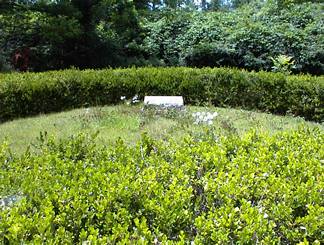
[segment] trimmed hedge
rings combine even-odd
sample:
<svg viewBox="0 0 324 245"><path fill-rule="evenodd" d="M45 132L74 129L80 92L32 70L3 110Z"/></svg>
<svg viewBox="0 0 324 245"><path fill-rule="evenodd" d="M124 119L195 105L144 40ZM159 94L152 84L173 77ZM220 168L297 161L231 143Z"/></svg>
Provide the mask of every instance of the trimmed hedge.
<svg viewBox="0 0 324 245"><path fill-rule="evenodd" d="M146 136L135 146L128 146L120 141L109 149L99 149L94 145L93 141L82 136L58 143L54 139L46 140L38 156L28 152L19 159L9 157L5 147L0 147L0 199L15 196L18 201L4 208L0 207L0 244L7 244L311 244L316 245L323 244L324 238L323 234L324 220L323 179L324 133L319 130L302 129L298 131L281 132L272 136L252 131L240 138L234 135L226 137L187 138L183 141L154 141Z"/></svg>
<svg viewBox="0 0 324 245"><path fill-rule="evenodd" d="M2 74L0 78L0 123L14 118L86 106L112 104L120 102L120 96L132 97L137 93L141 98L145 95L183 95L187 104L202 104L208 101L217 106L241 107L247 109L254 109L279 114L290 114L303 117L308 120L323 121L324 117L324 76L315 77L310 75L288 76L280 73L258 72L249 72L236 69L222 68L206 68L202 69L186 68L130 68L123 69L87 70L81 71L73 69L69 70L40 73Z"/></svg>

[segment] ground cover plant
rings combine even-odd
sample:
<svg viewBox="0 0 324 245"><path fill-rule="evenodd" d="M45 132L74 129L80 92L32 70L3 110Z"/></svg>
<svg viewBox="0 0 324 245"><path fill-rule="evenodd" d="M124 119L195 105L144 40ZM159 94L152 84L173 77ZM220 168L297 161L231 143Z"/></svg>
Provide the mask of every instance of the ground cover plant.
<svg viewBox="0 0 324 245"><path fill-rule="evenodd" d="M83 134L58 143L45 137L39 154L27 153L20 157L12 157L3 144L0 149L0 195L7 200L11 197L14 201L6 201L7 205L0 208L0 239L2 243L61 243L68 244L85 242L94 244L98 243L171 244L237 244L295 244L300 242L304 244L319 244L324 241L323 230L324 223L323 188L324 133L318 129L301 128L298 130L284 131L271 135L250 130L241 137L236 135L218 136L207 132L204 136L192 135L181 141L155 141L145 134L135 146L130 146L119 140L114 147L97 147L92 139Z"/></svg>
<svg viewBox="0 0 324 245"><path fill-rule="evenodd" d="M289 75L282 73L260 72L249 72L242 70L226 68L206 68L202 69L184 68L130 68L128 69L80 70L75 69L38 73L7 74L0 77L0 122L19 117L94 105L103 105L121 103L121 97L131 98L137 94L141 100L145 95L183 95L186 104L200 104L208 103L216 106L239 107L252 110L260 110L277 114L290 114L303 117L308 120L312 120L320 122L324 120L324 76L297 75Z"/></svg>

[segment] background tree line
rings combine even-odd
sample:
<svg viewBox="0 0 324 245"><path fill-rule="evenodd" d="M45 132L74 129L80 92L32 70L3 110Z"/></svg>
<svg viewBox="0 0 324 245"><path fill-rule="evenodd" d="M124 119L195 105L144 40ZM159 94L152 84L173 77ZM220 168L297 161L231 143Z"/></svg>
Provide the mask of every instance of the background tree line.
<svg viewBox="0 0 324 245"><path fill-rule="evenodd" d="M253 70L273 70L273 60L284 54L291 62L292 72L306 72L314 74L324 74L324 40L323 5L318 1L284 0L130 0L0 0L0 70L19 69L20 64L14 61L14 56L28 50L28 70L39 71L68 68L72 66L82 68L91 68L139 66L226 66L237 67Z"/></svg>

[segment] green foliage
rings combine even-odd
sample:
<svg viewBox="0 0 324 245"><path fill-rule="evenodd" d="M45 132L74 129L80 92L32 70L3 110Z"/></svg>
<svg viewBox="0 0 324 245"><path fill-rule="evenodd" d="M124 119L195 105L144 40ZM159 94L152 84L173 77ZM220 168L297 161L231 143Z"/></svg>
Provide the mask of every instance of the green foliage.
<svg viewBox="0 0 324 245"><path fill-rule="evenodd" d="M271 57L271 59L273 62L273 71L278 72L276 71L282 72L288 74L292 73L291 72L291 70L294 66L294 61L291 57L284 55L279 55L278 57L274 58Z"/></svg>
<svg viewBox="0 0 324 245"><path fill-rule="evenodd" d="M121 59L125 54L124 46L140 34L139 21L136 10L132 1L119 1L91 0L87 1L79 0L71 1L64 0L60 1L23 1L13 7L7 7L7 10L0 9L0 48L6 49L6 58L11 57L15 50L25 47L29 47L32 50L29 65L30 71L38 71L69 68L72 66L83 68L88 67L94 68L112 66L118 66L122 63L127 63Z"/></svg>
<svg viewBox="0 0 324 245"><path fill-rule="evenodd" d="M10 71L11 68L6 59L4 55L3 56L1 52L0 55L0 72L5 72Z"/></svg>
<svg viewBox="0 0 324 245"><path fill-rule="evenodd" d="M5 51L4 53L7 59L11 59L15 51L24 47L29 47L31 50L31 55L29 65L32 70L39 70L61 68L66 59L71 58L71 50L66 50L65 45L79 37L82 32L80 25L74 17L68 16L53 16L48 13L34 10L19 10L18 10L0 15L0 30L2 34L0 38L0 47Z"/></svg>
<svg viewBox="0 0 324 245"><path fill-rule="evenodd" d="M20 158L10 158L0 162L0 196L5 197L19 193L22 197L9 208L0 208L0 242L6 244L37 244L41 243L60 244L92 243L97 244L161 244L187 244L191 242L198 244L248 244L252 243L269 244L273 243L294 244L320 244L323 240L323 181L324 133L318 130L301 129L297 131L282 132L272 136L252 131L241 138L236 136L220 137L217 141L209 139L197 141L189 137L181 142L166 141L162 142L154 141L146 135L134 146L128 146L119 140L114 147L99 149L92 144L92 139L82 135L69 140L55 144L51 139L44 139L41 153L34 155L27 153ZM0 147L0 159L5 159L5 148Z"/></svg>
<svg viewBox="0 0 324 245"><path fill-rule="evenodd" d="M11 58L14 52L23 48L30 48L29 71L38 71L64 69L72 67L87 68L121 67L154 65L183 66L233 66L253 70L273 70L271 58L285 53L296 61L293 73L309 73L319 75L324 74L324 61L322 3L303 3L310 1L296 0L260 1L256 0L232 0L228 1L216 0L202 1L184 0L135 0L131 1L125 0L62 0L58 1L40 0L26 0L20 1L2 0L0 4L0 48L7 63Z"/></svg>
<svg viewBox="0 0 324 245"><path fill-rule="evenodd" d="M141 99L146 95L183 95L187 104L201 104L208 102L216 106L227 106L266 111L279 114L290 114L303 117L308 120L323 121L324 117L323 105L324 101L324 76L314 77L308 75L298 76L288 76L281 73L257 72L249 72L225 68L207 68L203 69L181 68L131 68L125 69L89 70L81 71L73 69L69 70L40 73L10 74L0 76L0 121L5 121L13 118L92 105L98 105L119 103L122 95L131 98L137 94Z"/></svg>
<svg viewBox="0 0 324 245"><path fill-rule="evenodd" d="M204 12L192 12L172 15L168 18L161 14L161 19L149 21L146 25L148 33L144 40L144 46L146 50L168 64L177 65L200 66L230 66L243 68L251 70L272 70L273 63L270 57L276 57L283 54L291 57L296 62L292 72L299 73L324 74L323 45L324 34L322 12L323 5L308 3L292 6L288 8L282 8L268 2L263 4L247 5L232 11Z"/></svg>
<svg viewBox="0 0 324 245"><path fill-rule="evenodd" d="M174 11L166 10L161 13L155 18L151 22L149 21L144 24L144 28L148 31L146 37L143 42L143 46L147 53L151 55L159 58L163 60L166 65L179 65L179 61L183 49L185 44L181 38L178 39L177 37L182 37L183 32L185 32L188 28L190 23L191 13L184 12L180 11Z"/></svg>
<svg viewBox="0 0 324 245"><path fill-rule="evenodd" d="M229 49L220 45L210 44L200 44L196 46L189 50L185 58L185 62L188 66L195 67L211 67L215 66L219 67L224 66L230 67L234 67L239 65L237 53L233 49Z"/></svg>

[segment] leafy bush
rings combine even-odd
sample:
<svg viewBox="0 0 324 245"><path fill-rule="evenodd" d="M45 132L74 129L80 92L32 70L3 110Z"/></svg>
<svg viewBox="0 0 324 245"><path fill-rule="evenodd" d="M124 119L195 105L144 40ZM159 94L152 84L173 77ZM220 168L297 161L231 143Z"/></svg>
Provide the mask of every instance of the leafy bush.
<svg viewBox="0 0 324 245"><path fill-rule="evenodd" d="M282 73L254 72L248 72L235 69L217 68L213 69L171 68L132 68L125 69L87 70L82 71L76 70L55 71L42 73L4 74L0 76L0 121L5 121L13 118L68 109L77 107L118 103L121 97L131 98L137 94L141 98L146 95L183 95L187 104L201 104L209 102L217 106L227 106L261 110L269 112L282 114L289 113L297 116L301 116L309 120L323 121L324 117L324 77L300 76L288 76Z"/></svg>
<svg viewBox="0 0 324 245"><path fill-rule="evenodd" d="M274 72L278 72L276 71L282 72L288 74L292 73L291 72L291 70L294 66L294 61L291 57L284 55L279 55L278 57L274 58L271 57L271 61L272 60L274 64L272 68Z"/></svg>
<svg viewBox="0 0 324 245"><path fill-rule="evenodd" d="M119 140L114 147L103 149L97 148L90 139L82 135L56 144L52 139L43 138L43 145L38 156L27 153L20 158L14 158L6 153L5 147L0 147L0 198L19 195L15 203L0 209L0 242L5 244L38 243L73 244L77 243L112 244L121 243L148 244L173 243L184 244L192 242L196 244L228 244L232 243L247 244L253 243L268 244L272 243L295 244L306 240L314 244L319 244L324 241L322 229L324 225L323 179L324 133L318 130L300 129L299 131L283 132L272 136L252 131L241 138L234 136L221 137L217 140L208 137L204 140L188 137L182 142L163 141L157 142L144 135L141 141L135 146L128 146Z"/></svg>
<svg viewBox="0 0 324 245"><path fill-rule="evenodd" d="M2 55L0 51L0 72L7 72L11 70L11 69L10 65L9 65L7 60L6 60L5 56Z"/></svg>
<svg viewBox="0 0 324 245"><path fill-rule="evenodd" d="M211 67L215 66L219 67L223 66L232 67L239 66L238 58L238 54L233 50L224 47L220 44L217 45L213 44L201 44L192 48L185 57L185 61L188 66L195 67Z"/></svg>
<svg viewBox="0 0 324 245"><path fill-rule="evenodd" d="M290 56L296 62L292 73L309 73L319 75L324 75L323 46L324 28L322 14L323 5L318 3L306 3L279 8L273 1L267 1L263 3L253 3L232 11L202 12L187 13L186 15L166 15L157 20L153 20L145 24L148 31L143 44L144 48L152 55L164 61L169 65L208 66L212 67L227 66L238 67L250 70L264 70L271 71L273 64L270 57L276 57L280 55ZM225 62L221 61L224 54Z"/></svg>

